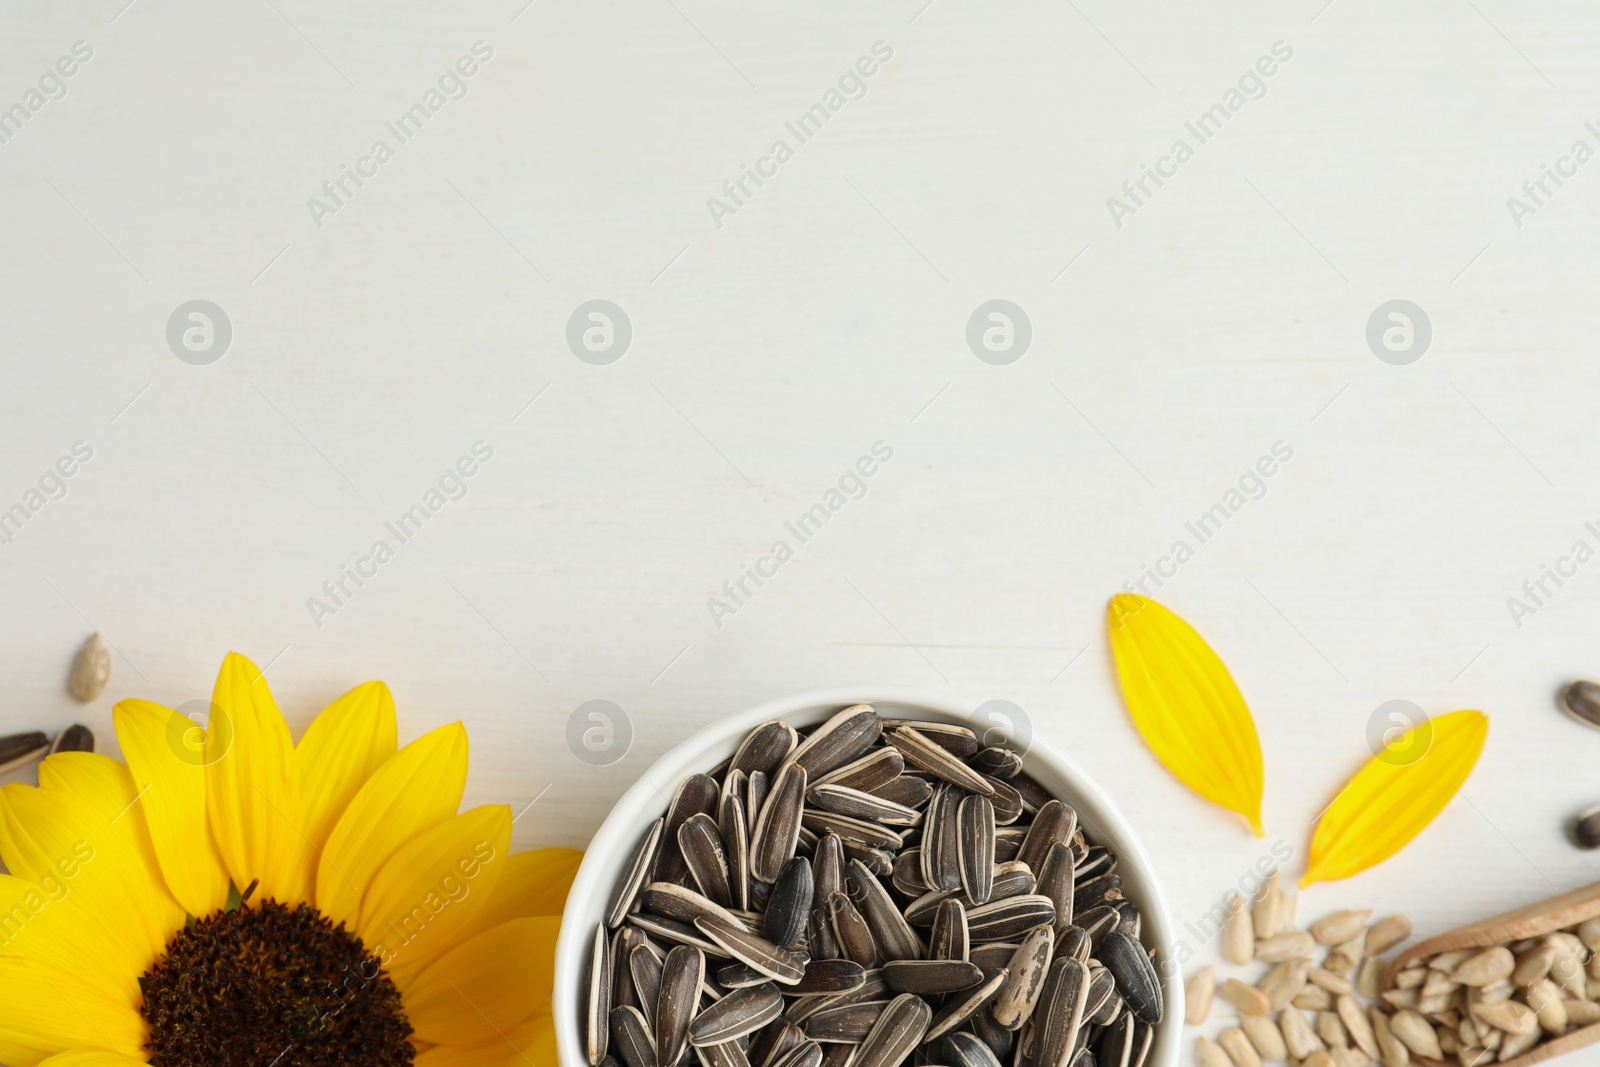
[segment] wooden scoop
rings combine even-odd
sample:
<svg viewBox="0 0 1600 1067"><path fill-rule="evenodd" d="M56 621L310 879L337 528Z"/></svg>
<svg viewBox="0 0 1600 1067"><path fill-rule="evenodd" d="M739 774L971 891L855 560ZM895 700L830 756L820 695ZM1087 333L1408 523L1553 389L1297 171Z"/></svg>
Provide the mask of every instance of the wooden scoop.
<svg viewBox="0 0 1600 1067"><path fill-rule="evenodd" d="M1393 989L1396 974L1412 961L1459 949L1482 948L1517 942L1567 928L1600 916L1600 882L1467 925L1412 945L1393 959L1382 976L1381 987L1385 990ZM1525 1067L1600 1042L1600 1023L1595 1023L1542 1042L1523 1054L1500 1064L1492 1057L1479 1067ZM1414 1055L1412 1060L1427 1067L1446 1067L1437 1061ZM1447 1064L1454 1066L1458 1061L1452 1056Z"/></svg>

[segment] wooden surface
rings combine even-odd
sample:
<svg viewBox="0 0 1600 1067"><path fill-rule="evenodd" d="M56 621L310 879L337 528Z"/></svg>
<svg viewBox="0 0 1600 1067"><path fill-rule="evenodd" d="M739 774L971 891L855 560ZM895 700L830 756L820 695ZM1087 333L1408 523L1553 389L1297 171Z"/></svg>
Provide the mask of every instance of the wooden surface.
<svg viewBox="0 0 1600 1067"><path fill-rule="evenodd" d="M1600 526L1594 255L1600 162L1588 162L1517 226L1505 202L1600 120L1600 14L1586 4L1300 2L734 5L690 0L174 4L94 0L80 5L11 5L0 17L0 105L19 100L80 39L95 53L0 151L0 511L15 505L81 439L95 454L0 552L0 729L92 725L109 749L113 700L202 701L227 648L261 662L296 730L349 685L379 675L395 688L404 738L459 716L473 737L468 803L513 803L517 845L582 844L642 767L705 722L791 690L852 681L921 685L1023 707L1035 730L1096 774L1144 838L1197 964L1218 957L1205 915L1276 853L1298 875L1310 825L1387 725L1386 701L1491 715L1482 764L1431 829L1380 868L1303 894L1305 920L1345 906L1408 912L1423 936L1597 880L1600 860L1565 841L1565 817L1600 798L1600 736L1554 710L1561 681L1600 670L1600 562L1586 561L1517 619L1507 602ZM1214 644L1255 712L1266 760L1265 840L1188 792L1151 759L1119 706L1103 630L1105 600L1182 540L1193 552L1155 592ZM319 629L307 605L481 439L495 457ZM481 39L495 55L319 229L306 206ZM881 41L895 54L719 228L706 205ZM1107 207L1281 40L1294 55L1119 228ZM1430 350L1405 367L1379 361L1364 337L1369 315L1393 298L1420 304L1434 325ZM167 318L196 297L224 307L235 333L224 359L194 367L168 351ZM996 298L1026 309L1032 347L1008 367L980 362L964 337L971 312ZM594 298L624 307L634 336L621 361L595 367L568 350L567 319ZM565 743L569 716L593 699L624 709L633 741L615 764L586 764ZM111 688L86 708L64 693L71 655L93 628L116 646ZM787 530L881 440L894 455L804 544ZM794 555L720 621L707 604L782 539ZM1292 451L1252 499L1228 496L1279 441ZM1220 503L1229 517L1202 542L1187 526Z"/></svg>

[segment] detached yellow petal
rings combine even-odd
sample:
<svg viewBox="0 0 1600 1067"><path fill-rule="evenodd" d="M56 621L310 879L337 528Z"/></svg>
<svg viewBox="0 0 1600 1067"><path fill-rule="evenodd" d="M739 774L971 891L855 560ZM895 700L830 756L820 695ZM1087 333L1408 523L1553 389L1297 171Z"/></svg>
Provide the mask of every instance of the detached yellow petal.
<svg viewBox="0 0 1600 1067"><path fill-rule="evenodd" d="M1191 625L1156 601L1130 593L1112 597L1106 620L1124 700L1135 725L1155 755L1175 777L1205 798L1246 818L1257 837L1265 835L1261 820L1263 769L1260 745L1253 718L1226 666Z"/></svg>
<svg viewBox="0 0 1600 1067"><path fill-rule="evenodd" d="M67 971L34 960L0 956L0 1004L6 1005L6 1020L0 1023L0 1060L14 1067L32 1067L58 1053L88 1048L112 1050L134 1063L144 1063L145 1024L133 1007L114 1002Z"/></svg>
<svg viewBox="0 0 1600 1067"><path fill-rule="evenodd" d="M297 825L299 812L292 767L293 748L288 727L260 670L247 658L231 651L224 659L214 689L212 714L218 721L208 724L205 753L206 810L213 836L230 877L240 890L259 879L257 898L273 897L290 904L303 899L301 887L293 884L292 855L307 847Z"/></svg>
<svg viewBox="0 0 1600 1067"><path fill-rule="evenodd" d="M477 1044L490 1041L532 1015L549 1013L554 963L554 948L560 925L559 917L518 919L492 929L460 945L426 968L402 995L406 1013L419 1038L447 1045Z"/></svg>
<svg viewBox="0 0 1600 1067"><path fill-rule="evenodd" d="M380 767L359 790L339 818L322 851L316 875L316 905L323 914L353 930L359 918L362 898L375 873L404 842L454 816L459 806L468 770L468 739L460 722L440 727L408 744Z"/></svg>
<svg viewBox="0 0 1600 1067"><path fill-rule="evenodd" d="M225 905L230 880L209 828L206 815L205 730L176 711L148 701L131 699L119 702L112 711L115 730L134 781L140 791L139 808L147 823L163 878L175 898L192 915L200 919Z"/></svg>
<svg viewBox="0 0 1600 1067"><path fill-rule="evenodd" d="M1300 883L1303 888L1319 881L1346 879L1391 857L1427 827L1456 794L1474 768L1486 740L1489 718L1478 710L1462 710L1420 723L1392 742L1352 777L1318 821L1309 849L1308 868Z"/></svg>

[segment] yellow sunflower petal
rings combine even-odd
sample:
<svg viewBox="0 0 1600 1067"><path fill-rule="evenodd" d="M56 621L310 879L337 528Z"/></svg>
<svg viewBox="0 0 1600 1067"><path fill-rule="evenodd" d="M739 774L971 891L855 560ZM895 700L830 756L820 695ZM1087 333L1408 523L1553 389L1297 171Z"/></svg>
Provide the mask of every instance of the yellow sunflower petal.
<svg viewBox="0 0 1600 1067"><path fill-rule="evenodd" d="M402 987L406 976L455 945L493 896L509 852L512 813L507 805L487 805L469 810L417 835L398 849L373 878L362 903L357 933Z"/></svg>
<svg viewBox="0 0 1600 1067"><path fill-rule="evenodd" d="M116 1052L90 1049L81 1049L60 1053L40 1062L39 1067L128 1067L130 1062L137 1063L146 1062L142 1057L132 1060Z"/></svg>
<svg viewBox="0 0 1600 1067"><path fill-rule="evenodd" d="M1422 722L1392 742L1354 775L1319 819L1309 849L1308 868L1300 883L1304 887L1319 881L1346 879L1392 856L1426 828L1456 794L1473 769L1487 739L1488 717L1478 710L1462 710Z"/></svg>
<svg viewBox="0 0 1600 1067"><path fill-rule="evenodd" d="M88 801L72 793L14 783L0 789L0 853L11 873L42 886L53 880L64 883L73 899L94 916L110 953L120 949L123 962L140 974L163 950L171 934L182 927L185 917L182 908L170 897L156 872L148 867L123 824L110 821Z"/></svg>
<svg viewBox="0 0 1600 1067"><path fill-rule="evenodd" d="M0 957L0 1004L6 1005L5 1020L0 1023L0 1060L13 1067L31 1067L57 1053L88 1048L111 1049L136 1063L144 1062L145 1023L134 1009L110 999L67 971L34 960L17 957Z"/></svg>
<svg viewBox="0 0 1600 1067"><path fill-rule="evenodd" d="M528 1019L490 1041L473 1046L437 1045L419 1052L415 1060L416 1067L557 1067L557 1057L553 1017L549 1014L541 1014Z"/></svg>
<svg viewBox="0 0 1600 1067"><path fill-rule="evenodd" d="M470 930L462 934L468 937L515 918L562 914L567 895L583 855L581 851L563 848L551 848L512 853L486 906L477 916Z"/></svg>
<svg viewBox="0 0 1600 1067"><path fill-rule="evenodd" d="M72 792L88 800L109 820L126 825L149 871L159 871L159 865L143 810L136 804L138 789L127 765L101 754L86 752L62 752L47 757L38 768L39 786Z"/></svg>
<svg viewBox="0 0 1600 1067"><path fill-rule="evenodd" d="M468 745L466 731L459 722L440 727L410 743L383 764L358 791L336 823L322 851L315 879L317 908L330 918L354 929L360 914L361 899L374 874L402 844L456 814L467 777Z"/></svg>
<svg viewBox="0 0 1600 1067"><path fill-rule="evenodd" d="M0 954L26 957L66 969L130 1007L136 1007L141 999L135 968L141 963L135 956L109 951L106 940L94 925L96 917L72 896L70 882L55 876L42 885L9 875L0 875Z"/></svg>
<svg viewBox="0 0 1600 1067"><path fill-rule="evenodd" d="M515 920L487 931L449 951L418 974L403 993L404 1011L419 1037L446 1045L472 1045L490 1041L533 1014L549 1013L554 963L554 949L560 926L560 917L534 917Z"/></svg>
<svg viewBox="0 0 1600 1067"><path fill-rule="evenodd" d="M115 729L130 771L140 792L140 809L147 824L163 878L175 898L192 915L202 918L226 904L229 878L211 834L206 816L204 730L176 711L144 700L129 699L119 702L112 711Z"/></svg>
<svg viewBox="0 0 1600 1067"><path fill-rule="evenodd" d="M1119 678L1130 717L1152 751L1176 778L1208 800L1244 816L1258 837L1264 834L1261 819L1263 772L1260 744L1252 716L1224 663L1190 625L1156 601L1131 594L1118 594L1108 604L1107 624Z"/></svg>
<svg viewBox="0 0 1600 1067"><path fill-rule="evenodd" d="M350 690L322 711L294 749L294 769L300 800L300 825L311 847L300 852L304 871L299 875L309 890L321 852L336 823L360 788L384 762L394 755L397 747L397 725L393 698L386 684L374 680Z"/></svg>
<svg viewBox="0 0 1600 1067"><path fill-rule="evenodd" d="M306 845L298 830L298 803L293 775L293 748L288 727L260 670L246 657L230 651L224 659L214 688L212 716L222 721L208 724L205 755L206 809L213 836L229 875L240 890L259 879L258 898L272 897L291 903L301 899L293 879L292 859Z"/></svg>
<svg viewBox="0 0 1600 1067"><path fill-rule="evenodd" d="M558 1067L553 1018L547 1014L530 1018L492 1041L475 1046L436 1045L424 1050L419 1050L415 1060L416 1067Z"/></svg>

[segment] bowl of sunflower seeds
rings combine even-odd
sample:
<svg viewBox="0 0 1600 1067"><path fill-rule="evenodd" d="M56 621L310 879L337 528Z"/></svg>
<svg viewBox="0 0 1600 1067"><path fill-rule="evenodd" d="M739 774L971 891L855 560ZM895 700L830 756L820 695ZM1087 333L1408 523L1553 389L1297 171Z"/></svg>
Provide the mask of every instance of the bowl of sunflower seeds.
<svg viewBox="0 0 1600 1067"><path fill-rule="evenodd" d="M564 1067L921 1067L1172 1067L1177 1061L1184 1002L1164 899L1139 841L1105 793L1073 761L944 696L905 689L852 687L800 693L715 722L664 756L623 796L592 840L569 896L557 949L553 1004L559 1058Z"/></svg>

